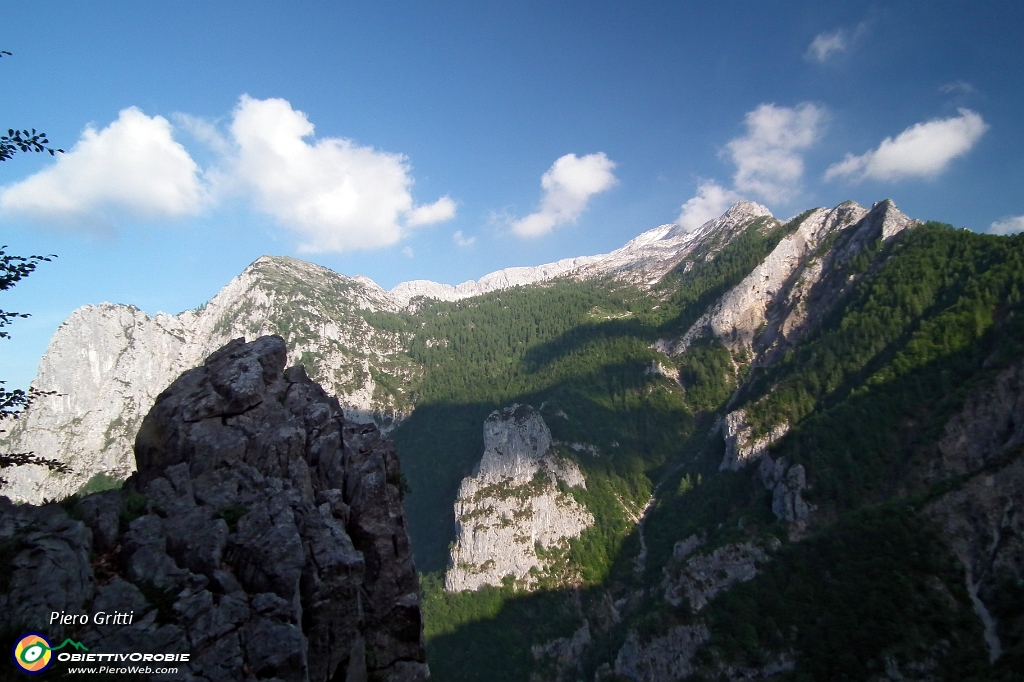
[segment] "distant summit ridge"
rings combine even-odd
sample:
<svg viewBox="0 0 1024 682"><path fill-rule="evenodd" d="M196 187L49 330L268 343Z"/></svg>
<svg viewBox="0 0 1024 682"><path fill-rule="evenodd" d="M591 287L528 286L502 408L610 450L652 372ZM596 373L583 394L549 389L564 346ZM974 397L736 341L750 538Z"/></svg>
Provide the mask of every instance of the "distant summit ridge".
<svg viewBox="0 0 1024 682"><path fill-rule="evenodd" d="M607 254L569 258L537 266L507 268L487 274L475 281L470 280L455 286L424 280L414 280L398 284L390 292L398 304L405 306L414 298L419 296L447 301L454 301L508 288L541 282L564 276L591 278L612 275L641 284L653 284L684 258L695 244L708 234L742 225L757 217L773 217L766 207L750 201L742 200L733 205L720 217L709 221L694 230L687 230L675 223L665 224L641 234L623 246Z"/></svg>

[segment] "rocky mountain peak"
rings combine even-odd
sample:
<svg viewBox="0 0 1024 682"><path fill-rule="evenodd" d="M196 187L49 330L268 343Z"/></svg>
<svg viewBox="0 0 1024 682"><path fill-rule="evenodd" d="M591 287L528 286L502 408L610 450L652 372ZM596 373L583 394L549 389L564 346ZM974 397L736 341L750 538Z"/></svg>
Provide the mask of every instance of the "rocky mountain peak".
<svg viewBox="0 0 1024 682"><path fill-rule="evenodd" d="M706 222L695 230L688 230L681 225L677 225L665 235L664 239L670 239L684 235L691 231L696 233L707 234L744 225L755 219L762 217L773 217L769 209L764 206L748 200L740 200L734 204L721 216Z"/></svg>

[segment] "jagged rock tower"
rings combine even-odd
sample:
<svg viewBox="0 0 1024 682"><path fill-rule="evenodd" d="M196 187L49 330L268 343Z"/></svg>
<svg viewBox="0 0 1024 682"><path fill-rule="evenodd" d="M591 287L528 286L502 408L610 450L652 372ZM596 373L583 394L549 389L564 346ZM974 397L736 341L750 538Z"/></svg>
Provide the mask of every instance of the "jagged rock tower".
<svg viewBox="0 0 1024 682"><path fill-rule="evenodd" d="M201 367L186 372L158 397L135 440L138 471L122 489L91 495L73 505L15 506L0 496L0 545L12 548L5 594L0 594L0 629L22 628L83 641L93 654L142 652L189 653L174 679L213 682L263 679L304 681L427 681L417 578L406 531L400 468L393 442L382 439L375 426L347 422L337 401L309 379L301 366L285 370L286 350L283 338L268 335L250 343L238 338L210 356ZM53 626L50 612L80 613L134 611L132 625Z"/></svg>

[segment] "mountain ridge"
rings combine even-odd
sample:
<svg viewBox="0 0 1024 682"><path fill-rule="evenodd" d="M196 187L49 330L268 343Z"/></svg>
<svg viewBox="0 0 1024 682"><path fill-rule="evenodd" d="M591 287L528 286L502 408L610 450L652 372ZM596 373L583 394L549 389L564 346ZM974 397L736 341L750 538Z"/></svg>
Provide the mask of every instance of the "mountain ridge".
<svg viewBox="0 0 1024 682"><path fill-rule="evenodd" d="M69 495L98 473L124 478L133 470L132 435L163 385L231 339L281 333L289 340L289 362L309 364L310 374L340 400L348 418L375 421L385 432L412 409L407 395L416 369L396 358L402 342L398 334L368 325L364 313L396 313L409 307L415 297L455 300L564 277L588 279L610 276L641 283L662 277L707 236L736 229L754 217L771 215L765 207L742 200L721 216L690 232L669 224L645 232L610 254L569 259L533 267L500 270L457 287L421 281L401 284L389 292L365 276L349 277L321 266L288 257L260 256L201 307L174 315L160 312L151 317L135 307L111 303L80 307L58 329L41 361L33 387L59 395L44 397L16 422L4 442L15 449L50 452L80 465L69 477L56 478L40 467L21 467L13 473L7 493L15 499L34 502ZM269 322L274 315L287 315L284 325Z"/></svg>
<svg viewBox="0 0 1024 682"><path fill-rule="evenodd" d="M451 302L419 296L405 305L372 283L287 259L261 258L217 301L154 332L140 314L110 306L104 350L91 340L83 319L78 343L67 343L84 388L97 376L118 390L77 396L81 415L69 413L51 429L83 444L89 429L102 445L117 413L102 413L137 382L130 372L173 363L146 355L150 347L178 356L195 328L213 336L275 332L286 338L297 362L355 411L357 396L376 420L388 420L408 484L408 528L420 573L430 665L438 679L654 682L673 676L732 679L1004 679L1021 661L1024 603L1018 588L1024 548L1024 491L1019 474L1024 322L1024 240L980 235L911 219L885 200L867 208L849 202L780 221L748 204L685 235L666 225L641 235L616 257L548 279ZM120 439L129 458L129 420L122 419ZM988 424L994 434L982 444L972 433Z"/></svg>

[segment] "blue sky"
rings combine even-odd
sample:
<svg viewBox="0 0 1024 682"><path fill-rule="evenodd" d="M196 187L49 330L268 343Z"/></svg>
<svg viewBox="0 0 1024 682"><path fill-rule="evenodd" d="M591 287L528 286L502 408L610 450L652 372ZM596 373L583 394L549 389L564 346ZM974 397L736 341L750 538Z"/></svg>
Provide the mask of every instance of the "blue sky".
<svg viewBox="0 0 1024 682"><path fill-rule="evenodd" d="M783 219L812 206L892 198L909 215L984 231L1024 228L1024 4L1017 2L746 2L362 2L219 3L37 2L6 6L0 65L3 127L35 127L68 152L61 158L24 154L0 165L0 240L13 254L56 253L60 257L0 297L0 308L33 313L9 328L13 339L0 341L0 375L10 387L27 385L51 335L72 309L109 300L172 313L199 306L262 253L297 256L349 275L365 274L387 288L418 277L454 284L497 269L610 251L646 229L678 220L692 225L740 196L764 203Z"/></svg>

